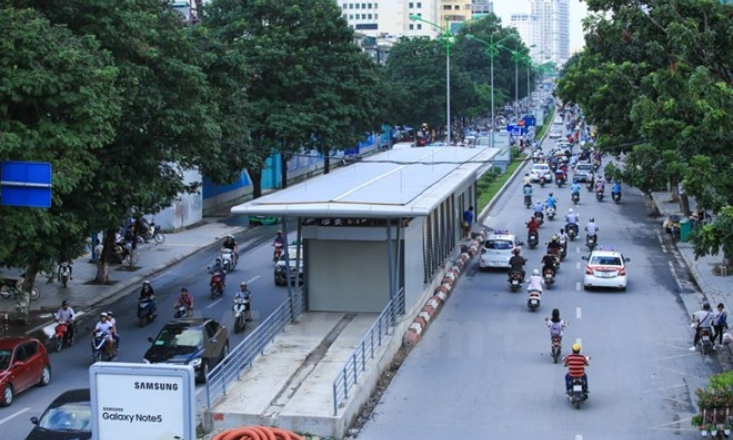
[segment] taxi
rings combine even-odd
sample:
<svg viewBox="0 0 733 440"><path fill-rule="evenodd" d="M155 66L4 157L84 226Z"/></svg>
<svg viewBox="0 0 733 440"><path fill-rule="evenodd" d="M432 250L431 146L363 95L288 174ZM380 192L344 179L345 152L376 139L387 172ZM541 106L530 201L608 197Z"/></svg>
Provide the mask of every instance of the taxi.
<svg viewBox="0 0 733 440"><path fill-rule="evenodd" d="M488 236L484 242L481 250L479 269L503 268L510 268L509 260L512 256L512 250L521 243L517 242L515 236L504 231L494 231L500 233L495 233Z"/></svg>
<svg viewBox="0 0 733 440"><path fill-rule="evenodd" d="M625 257L611 246L597 246L589 257L582 257L583 260L587 261L583 283L584 290L596 287L618 289L625 292L627 285L627 280L626 263L631 260Z"/></svg>

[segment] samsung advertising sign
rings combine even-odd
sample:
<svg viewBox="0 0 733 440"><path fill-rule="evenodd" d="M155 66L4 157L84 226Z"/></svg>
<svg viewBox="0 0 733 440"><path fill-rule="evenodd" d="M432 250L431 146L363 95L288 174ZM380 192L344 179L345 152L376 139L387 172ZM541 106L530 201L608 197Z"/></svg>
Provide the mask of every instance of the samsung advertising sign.
<svg viewBox="0 0 733 440"><path fill-rule="evenodd" d="M194 371L192 367L175 365L120 363L100 363L90 366L90 380L93 440L153 440L196 439L195 430Z"/></svg>

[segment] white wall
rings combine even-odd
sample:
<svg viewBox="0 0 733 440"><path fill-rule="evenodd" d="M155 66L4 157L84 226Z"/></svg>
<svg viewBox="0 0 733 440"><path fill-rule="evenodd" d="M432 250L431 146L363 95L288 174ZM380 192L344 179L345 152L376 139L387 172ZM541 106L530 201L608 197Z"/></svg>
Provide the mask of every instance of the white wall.
<svg viewBox="0 0 733 440"><path fill-rule="evenodd" d="M405 302L407 311L411 308L413 303L423 297L424 287L423 281L424 273L423 240L423 233L424 217L417 217L412 219L409 225L403 229L404 239L404 245L403 249Z"/></svg>
<svg viewBox="0 0 733 440"><path fill-rule="evenodd" d="M199 223L203 218L203 201L201 191L194 194L190 194L180 195L173 203L171 207L167 208L153 216L154 222L166 231L176 230ZM184 171L183 175L185 183L201 183L202 179L198 169Z"/></svg>

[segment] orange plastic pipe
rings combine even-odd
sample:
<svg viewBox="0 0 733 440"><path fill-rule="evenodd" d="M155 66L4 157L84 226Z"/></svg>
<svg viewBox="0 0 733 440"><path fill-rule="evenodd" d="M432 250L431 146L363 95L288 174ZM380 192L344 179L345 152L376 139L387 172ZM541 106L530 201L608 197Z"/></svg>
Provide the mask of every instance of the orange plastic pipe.
<svg viewBox="0 0 733 440"><path fill-rule="evenodd" d="M214 436L212 440L304 440L301 436L289 431L274 427L258 426L250 426L246 427L235 428L220 432Z"/></svg>

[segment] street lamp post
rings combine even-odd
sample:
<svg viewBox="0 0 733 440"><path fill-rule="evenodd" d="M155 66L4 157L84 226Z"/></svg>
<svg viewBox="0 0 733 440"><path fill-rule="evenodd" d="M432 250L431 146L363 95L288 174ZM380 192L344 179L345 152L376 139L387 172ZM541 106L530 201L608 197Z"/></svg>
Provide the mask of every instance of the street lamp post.
<svg viewBox="0 0 733 440"><path fill-rule="evenodd" d="M495 109L494 100L494 58L499 52L500 43L505 40L511 37L515 37L515 34L511 34L503 38L496 42L493 41L493 34L490 35L490 42L485 41L469 34L466 37L471 40L480 43L488 47L484 54L489 55L490 61L491 93L491 147L494 148L495 115L494 113Z"/></svg>
<svg viewBox="0 0 733 440"><path fill-rule="evenodd" d="M446 119L447 141L448 145L450 145L452 140L451 131L450 95L450 48L453 43L452 39L453 35L450 30L450 27L446 21L446 25L442 26L424 19L420 16L416 15L409 15L409 19L413 21L419 21L431 25L440 31L443 38L446 49Z"/></svg>

